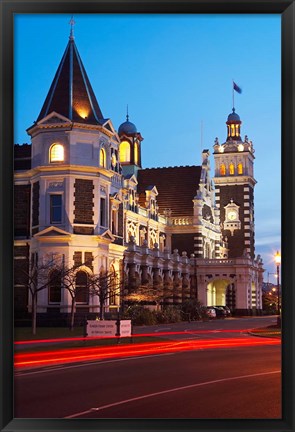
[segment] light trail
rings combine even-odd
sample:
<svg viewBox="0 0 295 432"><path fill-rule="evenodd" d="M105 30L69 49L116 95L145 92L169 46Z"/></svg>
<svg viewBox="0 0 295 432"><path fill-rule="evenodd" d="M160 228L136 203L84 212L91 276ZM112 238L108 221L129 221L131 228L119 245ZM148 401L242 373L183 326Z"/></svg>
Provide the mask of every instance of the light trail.
<svg viewBox="0 0 295 432"><path fill-rule="evenodd" d="M81 337L58 338L46 339L29 340L19 341L15 341L14 344L17 345L42 344L49 343L67 342L78 341L99 340L108 339L118 339L118 336L112 336L114 337L109 336L89 337L90 336L84 337L85 336ZM155 337L159 336L176 335L184 335L188 333L195 334L213 334L217 332L216 330L190 330L180 331L170 332L172 331L166 332L160 332L156 330L152 333L133 334L131 338L142 337L151 337L151 336ZM219 329L217 333L247 333L253 329L236 329L232 330L232 329L227 330L223 329Z"/></svg>
<svg viewBox="0 0 295 432"><path fill-rule="evenodd" d="M88 361L129 357L148 355L163 353L173 353L194 350L229 348L270 345L280 345L281 341L275 338L261 339L226 338L228 339L209 340L203 339L193 340L137 343L107 347L82 347L82 348L54 350L44 352L26 353L16 353L14 358L15 362L14 364L16 368L25 367L34 367Z"/></svg>

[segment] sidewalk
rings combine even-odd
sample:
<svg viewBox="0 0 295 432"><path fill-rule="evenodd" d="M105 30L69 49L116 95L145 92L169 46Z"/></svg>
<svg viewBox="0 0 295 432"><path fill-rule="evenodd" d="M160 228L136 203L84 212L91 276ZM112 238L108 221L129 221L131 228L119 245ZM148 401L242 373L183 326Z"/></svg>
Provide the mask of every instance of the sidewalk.
<svg viewBox="0 0 295 432"><path fill-rule="evenodd" d="M264 327L266 328L261 328L253 329L248 333L254 336L262 337L281 338L281 328L273 327Z"/></svg>

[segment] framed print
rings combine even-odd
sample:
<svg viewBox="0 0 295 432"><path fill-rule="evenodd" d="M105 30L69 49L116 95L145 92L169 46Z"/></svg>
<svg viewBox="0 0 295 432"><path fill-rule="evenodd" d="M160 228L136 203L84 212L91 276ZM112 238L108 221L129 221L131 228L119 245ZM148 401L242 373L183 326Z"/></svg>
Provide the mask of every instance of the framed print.
<svg viewBox="0 0 295 432"><path fill-rule="evenodd" d="M1 3L1 262L1 431L62 430L127 430L294 431L294 265L294 201L294 1L285 1L112 1L5 1Z"/></svg>

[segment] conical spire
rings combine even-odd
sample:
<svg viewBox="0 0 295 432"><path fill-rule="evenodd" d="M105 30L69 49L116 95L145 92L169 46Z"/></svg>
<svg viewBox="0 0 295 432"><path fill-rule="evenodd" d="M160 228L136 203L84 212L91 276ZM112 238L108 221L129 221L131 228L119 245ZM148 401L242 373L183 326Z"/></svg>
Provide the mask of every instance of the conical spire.
<svg viewBox="0 0 295 432"><path fill-rule="evenodd" d="M54 111L70 119L71 121L89 124L104 124L103 116L95 96L89 80L79 54L74 40L73 29L74 21L72 17L70 22L71 26L69 41L52 83L44 103L37 120L38 121Z"/></svg>

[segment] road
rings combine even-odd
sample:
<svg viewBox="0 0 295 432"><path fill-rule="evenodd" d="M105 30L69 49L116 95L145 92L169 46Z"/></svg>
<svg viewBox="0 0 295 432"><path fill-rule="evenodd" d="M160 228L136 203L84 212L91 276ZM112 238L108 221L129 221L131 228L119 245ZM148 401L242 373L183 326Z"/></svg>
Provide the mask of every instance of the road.
<svg viewBox="0 0 295 432"><path fill-rule="evenodd" d="M253 346L230 346L202 349L196 349L113 359L47 367L16 371L15 382L15 417L30 418L208 418L250 418L264 418L272 419L281 417L281 358L279 345L268 345L265 338L265 345ZM140 329L140 333L164 331L168 333L182 328L183 334L170 334L176 346L189 339L199 342L200 338L218 342L237 337L237 333L230 331L269 325L266 319L251 318L238 320L226 320L203 323L183 323L177 325ZM250 342L259 339L246 333L240 333L239 338ZM198 331L210 331L207 333L192 333Z"/></svg>

